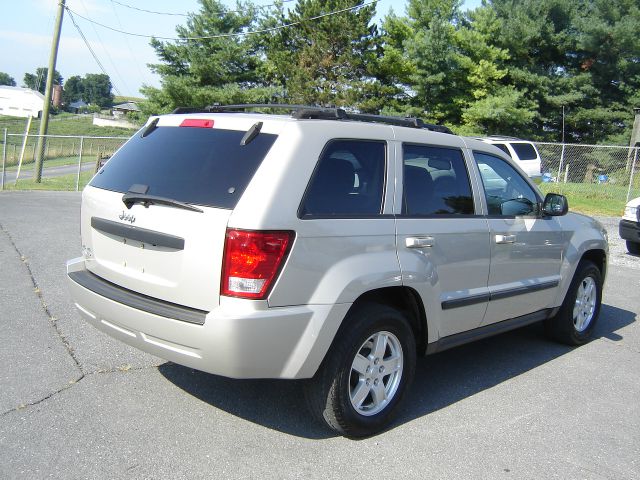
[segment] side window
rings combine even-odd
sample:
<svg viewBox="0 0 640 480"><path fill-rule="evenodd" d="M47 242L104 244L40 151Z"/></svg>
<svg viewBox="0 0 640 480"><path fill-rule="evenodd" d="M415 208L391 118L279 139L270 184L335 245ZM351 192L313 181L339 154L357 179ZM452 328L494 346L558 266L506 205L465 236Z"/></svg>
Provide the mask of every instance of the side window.
<svg viewBox="0 0 640 480"><path fill-rule="evenodd" d="M403 213L407 215L435 215L458 214L474 214L473 199L468 174L462 152L456 149L408 144L403 144L404 175L403 198Z"/></svg>
<svg viewBox="0 0 640 480"><path fill-rule="evenodd" d="M493 145L501 150L511 158L511 155L506 145L504 144L497 143L493 144Z"/></svg>
<svg viewBox="0 0 640 480"><path fill-rule="evenodd" d="M321 156L307 188L299 213L301 218L319 216L349 217L378 215L382 212L386 161L386 143L377 141L351 140L335 140L328 143Z"/></svg>
<svg viewBox="0 0 640 480"><path fill-rule="evenodd" d="M488 154L477 152L473 153L480 172L485 192L489 215L513 216L530 215L537 215L539 199L534 190L512 166L503 160Z"/></svg>

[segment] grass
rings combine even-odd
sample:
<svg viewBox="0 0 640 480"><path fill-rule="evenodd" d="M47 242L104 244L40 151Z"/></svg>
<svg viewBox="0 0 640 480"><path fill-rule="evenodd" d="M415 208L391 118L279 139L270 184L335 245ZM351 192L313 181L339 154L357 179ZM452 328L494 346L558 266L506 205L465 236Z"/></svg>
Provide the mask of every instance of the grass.
<svg viewBox="0 0 640 480"><path fill-rule="evenodd" d="M114 136L119 138L113 139L95 139L85 138L83 145L83 155L84 159L95 158L100 153L111 154L129 137L133 134L132 130L107 127L100 127L92 125L92 116L74 115L63 113L51 119L48 132L53 135L94 136ZM5 128L9 134L20 134L15 136L8 136L6 148L6 166L10 167L18 163L22 146L24 129L26 125L26 119L14 117L0 116L0 155L2 155L2 135ZM47 163L62 157L77 158L80 145L80 138L49 138L45 152ZM33 163L37 140L35 136L30 136L27 140L23 165ZM38 135L40 120L33 120L30 131L31 135ZM73 159L68 163L74 163Z"/></svg>
<svg viewBox="0 0 640 480"><path fill-rule="evenodd" d="M85 115L77 115L66 113L61 113L50 118L48 129L48 133L52 135L98 136L108 136L129 137L133 132L129 129L110 127L102 127L93 125L93 117L91 114ZM18 117L0 116L0 133L6 128L8 133L13 134L23 134L27 123L27 119ZM30 134L38 134L40 126L40 120L33 118L30 130ZM21 144L22 139L19 137L9 137L7 143L16 143Z"/></svg>
<svg viewBox="0 0 640 480"><path fill-rule="evenodd" d="M36 183L34 179L19 179L16 186L13 181L5 184L5 190L39 190L62 191L75 191L76 185L76 174L70 174L72 175L67 175L49 178L42 178L41 183ZM83 189L93 176L93 171L84 171L86 172L81 172L79 186L79 190Z"/></svg>
<svg viewBox="0 0 640 480"><path fill-rule="evenodd" d="M78 156L68 156L66 157L60 157L52 159L47 159L44 163L43 168L47 168L70 165L77 165L78 161ZM29 159L29 161L23 161L22 171L31 170L34 168L34 164L33 159ZM6 172L16 171L18 167L18 164L13 164L6 167ZM83 164L86 163L87 157L83 157Z"/></svg>
<svg viewBox="0 0 640 480"><path fill-rule="evenodd" d="M626 201L627 187L605 184L543 183L538 186L544 194L552 192L566 195L569 201L570 210L590 215L609 216L621 216ZM43 178L42 183L38 184L32 179L19 180L17 186L10 184L5 185L5 190L52 190L75 191L76 174L51 178ZM90 171L80 173L80 190L87 184L94 174Z"/></svg>
<svg viewBox="0 0 640 480"><path fill-rule="evenodd" d="M601 184L569 183L542 183L538 186L544 194L552 192L562 194L568 198L570 210L591 215L614 216L620 216L623 212L626 201L627 191L628 187L609 183Z"/></svg>

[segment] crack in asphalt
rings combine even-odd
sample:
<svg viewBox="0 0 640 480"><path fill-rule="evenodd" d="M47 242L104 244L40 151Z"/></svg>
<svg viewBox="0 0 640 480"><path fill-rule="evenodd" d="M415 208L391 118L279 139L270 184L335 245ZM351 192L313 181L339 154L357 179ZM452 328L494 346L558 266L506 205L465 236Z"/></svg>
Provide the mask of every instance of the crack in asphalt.
<svg viewBox="0 0 640 480"><path fill-rule="evenodd" d="M127 364L107 369L99 369L95 371L85 371L80 361L76 356L73 348L62 332L57 324L57 319L50 311L44 299L42 292L33 272L26 257L17 246L10 233L0 223L0 231L4 233L26 269L29 276L34 287L34 291L39 299L41 306L54 330L58 338L62 343L66 351L74 362L79 372L79 378L69 381L69 383L39 399L18 406L0 413L0 417L37 405L50 399L60 393L71 388L79 383L89 375L107 374L116 373L124 373L132 371L139 371L147 369L157 369L158 365L153 365L134 367Z"/></svg>
<svg viewBox="0 0 640 480"><path fill-rule="evenodd" d="M50 393L44 397L18 406L0 413L0 417L10 414L14 412L23 410L29 407L37 405L69 389L78 384L83 380L95 375L101 375L117 373L123 373L147 370L150 369L157 369L159 366L153 365L135 367L131 367L127 365L122 365L122 366L106 369L102 369L84 374L76 380L72 380L66 385L61 388Z"/></svg>
<svg viewBox="0 0 640 480"><path fill-rule="evenodd" d="M46 400L71 387L84 379L86 374L73 349L69 342L60 329L57 324L57 320L52 314L45 302L40 288L26 257L17 246L8 230L7 231L1 223L0 229L5 235L16 252L21 261L25 267L34 287L34 291L39 299L42 308L57 336L62 343L65 349L74 362L79 372L79 378L71 380L68 384L40 399L24 404L2 413L0 416L31 406L36 405Z"/></svg>
<svg viewBox="0 0 640 480"><path fill-rule="evenodd" d="M21 260L26 269L34 287L34 290L40 302L42 308L67 352L73 360L81 374L80 380L85 374L81 364L77 358L73 349L68 341L58 326L56 317L53 316L45 302L44 297L27 259L18 248L11 235L4 227L1 223L0 225L0 229L6 236Z"/></svg>

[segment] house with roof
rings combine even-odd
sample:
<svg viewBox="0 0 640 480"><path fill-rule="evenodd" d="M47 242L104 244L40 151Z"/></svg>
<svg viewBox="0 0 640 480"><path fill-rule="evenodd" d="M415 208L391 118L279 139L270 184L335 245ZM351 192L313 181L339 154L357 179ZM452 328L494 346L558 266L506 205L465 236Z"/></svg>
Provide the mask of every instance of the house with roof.
<svg viewBox="0 0 640 480"><path fill-rule="evenodd" d="M28 88L8 86L0 86L0 115L4 115L27 118L28 117L40 117L44 106L45 96L39 92Z"/></svg>
<svg viewBox="0 0 640 480"><path fill-rule="evenodd" d="M126 102L121 104L115 105L112 108L113 115L116 117L125 117L126 113L135 112L140 112L140 108L138 106L135 102Z"/></svg>
<svg viewBox="0 0 640 480"><path fill-rule="evenodd" d="M76 114L81 113L87 109L88 105L88 104L81 99L74 101L69 104L68 109L71 112Z"/></svg>

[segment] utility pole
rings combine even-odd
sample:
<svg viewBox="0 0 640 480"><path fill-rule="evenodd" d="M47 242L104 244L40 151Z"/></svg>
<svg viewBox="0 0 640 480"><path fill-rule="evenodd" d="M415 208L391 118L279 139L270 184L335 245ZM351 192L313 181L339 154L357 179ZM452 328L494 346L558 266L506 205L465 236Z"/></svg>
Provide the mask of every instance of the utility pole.
<svg viewBox="0 0 640 480"><path fill-rule="evenodd" d="M47 133L53 83L62 23L63 15L65 7L65 0L59 0L58 9L54 28L53 37L49 61L45 92L45 96L40 127L36 153L35 174L35 179L36 183L40 183L42 174L44 149L46 141L44 137Z"/></svg>

